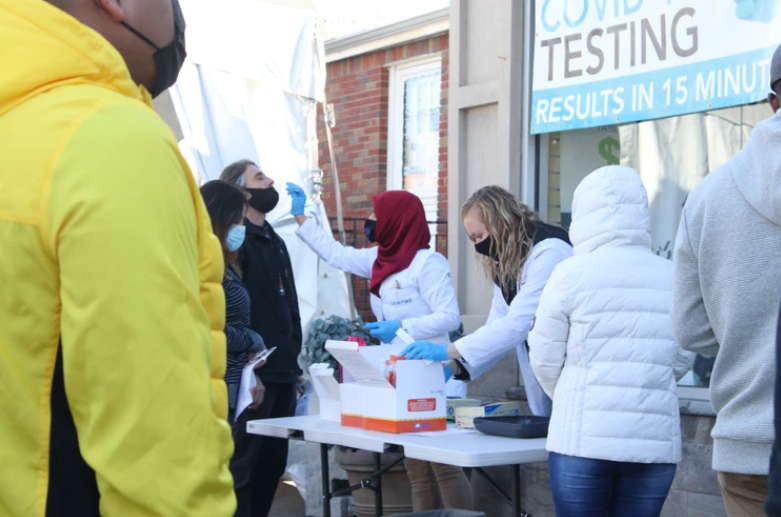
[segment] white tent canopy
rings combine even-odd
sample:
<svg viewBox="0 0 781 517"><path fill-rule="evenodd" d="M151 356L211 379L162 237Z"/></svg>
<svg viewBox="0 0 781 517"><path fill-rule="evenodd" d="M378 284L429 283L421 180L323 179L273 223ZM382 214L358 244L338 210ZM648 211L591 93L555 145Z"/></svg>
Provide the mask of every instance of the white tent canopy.
<svg viewBox="0 0 781 517"><path fill-rule="evenodd" d="M345 275L327 266L294 235L295 223L290 214L290 203L284 187L287 181L303 185L311 200L313 188L312 173L319 170L316 131L317 103L323 100L325 73L322 44L317 35L318 18L310 0L180 0L187 23L186 37L188 58L176 84L170 91L183 136L180 147L202 182L218 178L224 167L239 159L255 160L265 173L276 181L275 188L280 192L280 204L267 218L285 241L292 259L305 335L312 319L334 314L348 318L352 312ZM328 232L330 228L322 203L309 202L307 209Z"/></svg>

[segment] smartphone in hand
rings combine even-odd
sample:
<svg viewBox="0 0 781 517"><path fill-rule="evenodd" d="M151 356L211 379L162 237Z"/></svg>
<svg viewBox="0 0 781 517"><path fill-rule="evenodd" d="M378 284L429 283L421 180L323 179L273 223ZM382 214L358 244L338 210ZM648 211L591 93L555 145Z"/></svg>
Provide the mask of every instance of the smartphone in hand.
<svg viewBox="0 0 781 517"><path fill-rule="evenodd" d="M254 363L267 359L276 349L276 347L274 347L270 349L266 349L257 353L250 362Z"/></svg>

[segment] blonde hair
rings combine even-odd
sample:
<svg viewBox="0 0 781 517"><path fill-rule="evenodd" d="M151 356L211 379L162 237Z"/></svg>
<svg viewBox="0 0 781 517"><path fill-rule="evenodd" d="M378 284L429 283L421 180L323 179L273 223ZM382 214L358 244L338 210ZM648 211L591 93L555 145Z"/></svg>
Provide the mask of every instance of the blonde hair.
<svg viewBox="0 0 781 517"><path fill-rule="evenodd" d="M505 293L516 287L523 267L529 256L533 247L534 229L530 222L539 220L539 215L514 197L511 193L499 186L489 186L476 191L463 205L461 211L462 221L475 206L479 209L487 229L492 238L492 251L498 258L498 262L489 257L481 256L482 265L485 271L499 286Z"/></svg>

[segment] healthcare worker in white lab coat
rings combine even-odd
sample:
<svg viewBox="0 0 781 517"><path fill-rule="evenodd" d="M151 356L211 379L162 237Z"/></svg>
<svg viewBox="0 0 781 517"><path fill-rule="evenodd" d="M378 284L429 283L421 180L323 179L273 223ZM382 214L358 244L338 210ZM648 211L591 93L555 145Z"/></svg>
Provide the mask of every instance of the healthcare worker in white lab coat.
<svg viewBox="0 0 781 517"><path fill-rule="evenodd" d="M532 413L539 416L551 416L552 403L535 377L529 362L527 340L543 290L553 271L559 263L574 255L566 230L542 222L537 214L521 203L509 191L497 186L489 186L478 191L464 204L461 215L465 230L481 257L485 271L495 284L492 305L486 325L455 343L443 344L423 340L407 347L402 353L407 359L449 360L457 379L474 380L503 358L507 352L516 349L517 355L527 397Z"/></svg>
<svg viewBox="0 0 781 517"><path fill-rule="evenodd" d="M404 344L395 334L400 327L417 340L424 340L445 345L450 342L449 333L460 328L460 313L452 284L450 268L446 258L430 248L431 237L423 206L419 198L405 191L389 191L376 196L373 201L374 211L366 221L366 234L369 242L376 242L379 246L363 249L344 246L313 221L304 216L306 193L298 186L288 183L287 190L292 199L292 212L300 226L296 233L318 256L333 267L357 276L371 279L371 307L378 321L367 325L371 335L386 344ZM461 468L405 459L413 490L413 504L415 511L439 509L438 494L433 482L437 482L446 508L471 509L473 502L471 487ZM466 395L466 385L462 382L450 379L447 385L447 395L462 397Z"/></svg>

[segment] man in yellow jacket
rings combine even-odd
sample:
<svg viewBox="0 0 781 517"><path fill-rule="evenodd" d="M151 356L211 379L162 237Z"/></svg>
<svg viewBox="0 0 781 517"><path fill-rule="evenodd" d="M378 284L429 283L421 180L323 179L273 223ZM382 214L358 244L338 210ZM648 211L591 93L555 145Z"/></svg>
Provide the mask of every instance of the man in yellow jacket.
<svg viewBox="0 0 781 517"><path fill-rule="evenodd" d="M233 448L226 416L225 364L223 270L221 252L196 185L171 133L151 108L151 97L172 85L184 58L184 23L176 0L0 0L0 517L98 516L189 516L229 517L236 506L228 464Z"/></svg>

